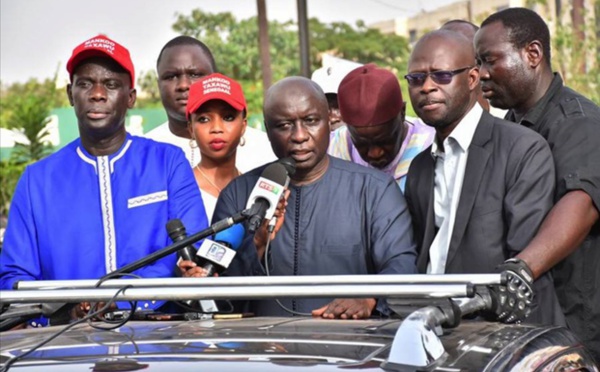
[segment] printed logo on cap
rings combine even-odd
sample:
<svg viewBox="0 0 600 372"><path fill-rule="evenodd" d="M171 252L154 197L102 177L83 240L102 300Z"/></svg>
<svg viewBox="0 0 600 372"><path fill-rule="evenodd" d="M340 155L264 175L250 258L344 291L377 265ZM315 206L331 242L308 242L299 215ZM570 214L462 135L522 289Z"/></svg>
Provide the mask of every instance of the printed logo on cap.
<svg viewBox="0 0 600 372"><path fill-rule="evenodd" d="M202 81L203 87L203 96L212 93L223 93L231 96L231 85L230 81L219 77L212 77Z"/></svg>
<svg viewBox="0 0 600 372"><path fill-rule="evenodd" d="M113 42L107 39L101 38L95 38L86 41L83 46L84 50L85 49L89 48L102 49L111 54L111 55L114 54L115 46L115 42Z"/></svg>

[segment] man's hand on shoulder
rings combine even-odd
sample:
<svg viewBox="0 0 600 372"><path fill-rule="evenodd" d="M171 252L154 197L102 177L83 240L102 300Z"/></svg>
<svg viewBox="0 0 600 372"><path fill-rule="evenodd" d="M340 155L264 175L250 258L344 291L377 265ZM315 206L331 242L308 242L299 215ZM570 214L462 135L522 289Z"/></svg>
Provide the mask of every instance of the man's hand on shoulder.
<svg viewBox="0 0 600 372"><path fill-rule="evenodd" d="M490 293L494 307L494 311L499 321L506 323L511 323L520 322L526 319L530 314L533 303L534 294L533 287L533 275L530 269L523 260L516 258L510 258L496 268L497 272L504 273L507 275L507 281L505 285L495 285L490 287Z"/></svg>
<svg viewBox="0 0 600 372"><path fill-rule="evenodd" d="M331 319L339 318L342 319L361 319L368 318L371 314L376 305L377 301L372 298L366 299L336 299L323 307L312 311L312 317L321 317Z"/></svg>

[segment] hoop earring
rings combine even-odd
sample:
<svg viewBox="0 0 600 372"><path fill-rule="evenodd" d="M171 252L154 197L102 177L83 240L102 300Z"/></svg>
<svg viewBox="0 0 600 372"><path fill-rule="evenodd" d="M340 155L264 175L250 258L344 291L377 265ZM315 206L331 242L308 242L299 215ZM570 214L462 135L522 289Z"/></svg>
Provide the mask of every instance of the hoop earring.
<svg viewBox="0 0 600 372"><path fill-rule="evenodd" d="M239 147L240 146L242 146L243 147L246 143L245 137L243 135L240 139Z"/></svg>

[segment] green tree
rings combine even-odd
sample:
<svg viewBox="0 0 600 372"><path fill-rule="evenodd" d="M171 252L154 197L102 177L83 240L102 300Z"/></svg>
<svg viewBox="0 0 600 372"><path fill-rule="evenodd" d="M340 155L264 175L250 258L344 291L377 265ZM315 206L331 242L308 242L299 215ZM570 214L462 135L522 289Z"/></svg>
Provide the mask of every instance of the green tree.
<svg viewBox="0 0 600 372"><path fill-rule="evenodd" d="M176 22L172 26L173 30L181 34L191 36L203 41L211 50L216 59L218 71L239 81L243 85L248 105L248 111L250 115L262 112L262 99L263 95L258 40L258 22L256 17L238 21L230 12L211 14L195 8L189 15L178 14ZM273 80L276 81L286 76L299 74L298 58L298 41L291 22L283 23L272 21L269 25L270 49L272 64Z"/></svg>
<svg viewBox="0 0 600 372"><path fill-rule="evenodd" d="M311 51L314 70L319 67L319 54L326 52L338 57L362 63L375 63L380 66L389 68L397 74L403 74L406 69L410 51L408 40L401 36L390 34L382 34L379 30L368 28L362 21L358 21L354 27L342 22L327 24L322 23L315 18L311 18L308 23L311 36Z"/></svg>
<svg viewBox="0 0 600 372"><path fill-rule="evenodd" d="M0 216L4 216L8 215L10 203L17 183L27 163L17 163L10 161L4 160L0 162Z"/></svg>
<svg viewBox="0 0 600 372"><path fill-rule="evenodd" d="M17 163L27 163L36 161L48 155L52 152L52 147L46 139L46 137L49 133L46 127L50 120L49 116L51 108L50 104L43 95L28 95L22 97L14 102L10 118L9 128L21 130L28 140L29 144L16 143L11 156L12 160Z"/></svg>
<svg viewBox="0 0 600 372"><path fill-rule="evenodd" d="M555 26L551 31L552 66L554 70L560 73L566 85L600 105L600 62L598 58L600 47L600 20L600 2L594 0L591 7L579 9L583 12L584 25L580 25L581 29L573 26L573 1L558 0L553 3L560 10L559 14L552 14L551 19L547 20L550 26L553 22ZM551 14L551 8L548 4L548 0L527 0L526 6L537 11L537 7L546 14Z"/></svg>
<svg viewBox="0 0 600 372"><path fill-rule="evenodd" d="M262 98L263 94L258 39L258 22L256 17L238 21L230 12L212 14L196 9L189 14L178 14L172 29L178 33L195 37L207 44L215 56L219 71L240 81L244 87L250 114L261 112ZM398 75L402 75L406 69L406 65L409 54L408 42L405 38L395 35L383 35L377 30L367 28L363 22L357 22L355 26L340 22L329 24L322 23L313 17L309 22L311 63L313 70L320 66L320 56L324 51L342 58L364 63L374 62L381 66L390 68ZM291 21L285 22L269 21L270 54L272 66L273 81L300 74L300 63L297 24Z"/></svg>
<svg viewBox="0 0 600 372"><path fill-rule="evenodd" d="M216 59L219 72L240 80L258 82L261 77L260 61L258 43L258 19L254 17L239 21L230 12L211 14L195 8L190 15L178 14L176 22L172 26L173 30L179 33L197 38L209 46ZM294 75L299 72L298 59L298 46L297 35L293 28L294 24L290 22L282 23L272 20L269 24L270 50L273 66L273 77L277 80L289 75Z"/></svg>
<svg viewBox="0 0 600 372"><path fill-rule="evenodd" d="M137 80L137 85L138 91L136 103L136 108L162 107L158 85L157 79L157 75L155 70L150 70L148 71L142 71L139 76Z"/></svg>
<svg viewBox="0 0 600 372"><path fill-rule="evenodd" d="M563 78L566 85L600 105L600 63L598 59L598 52L599 44L594 31L596 26L595 19L584 11L584 15L588 18L583 26L583 38L577 35L572 26L565 22L557 22L555 32L552 38L552 64L554 69L559 72ZM563 13L571 11L571 8L563 9ZM564 19L563 15L559 18Z"/></svg>
<svg viewBox="0 0 600 372"><path fill-rule="evenodd" d="M48 107L52 108L65 107L69 106L68 99L64 88L57 88L56 84L58 73L53 77L42 80L32 79L24 83L15 83L8 85L0 84L0 127L8 128L11 127L10 118L17 102L28 96L35 96L44 97Z"/></svg>
<svg viewBox="0 0 600 372"><path fill-rule="evenodd" d="M51 108L69 105L65 90L56 88L56 78L40 81L32 79L25 83L17 83L2 87L0 104L1 112L0 118L2 127L19 130L26 136L29 142L28 144L16 144L9 159L0 161L0 214L6 214L8 210L16 184L25 166L44 157L52 151L52 147L45 138L48 133L46 129L49 119Z"/></svg>

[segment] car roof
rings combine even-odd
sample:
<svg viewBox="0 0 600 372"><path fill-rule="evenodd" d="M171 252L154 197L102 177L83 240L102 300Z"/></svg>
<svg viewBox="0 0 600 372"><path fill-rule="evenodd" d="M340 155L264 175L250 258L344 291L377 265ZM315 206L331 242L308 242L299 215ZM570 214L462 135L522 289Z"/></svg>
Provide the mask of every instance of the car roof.
<svg viewBox="0 0 600 372"><path fill-rule="evenodd" d="M244 317L240 314L199 314L200 319L180 314L167 321L163 315L157 317L141 314L145 320L131 320L113 330L97 329L108 325L100 322L8 331L0 333L0 363L30 370L54 370L131 371L141 369L167 370L173 368L179 371L204 369L278 371L304 366L317 370L343 369L390 370L415 370L419 369L447 371L477 370L516 371L528 366L549 365L554 360L585 367L591 366L589 355L573 335L565 327L542 327L531 325L510 325L478 319L461 319L464 315L490 308L490 296L482 285L489 277L473 275L453 277L364 275L348 277L316 276L312 277L231 278L203 278L197 282L188 278L166 279L157 284L156 280L130 279L119 300L138 300L147 296L160 296L167 300L223 298L234 293L239 297L256 298L287 296L335 296L339 298L352 293L388 298L387 303L394 312L392 318L374 318L362 320L327 319L307 317ZM104 301L119 294L119 286L95 288L93 281L75 290L76 281L59 286L53 281L40 282L36 288L0 292L2 300L17 306L0 314L0 320L30 310L47 311L43 303L78 302L86 300ZM45 345L39 346L40 341L56 337ZM417 281L427 282L426 286L414 285ZM492 281L502 281L501 277L493 277ZM462 293L465 298L453 298ZM278 296L269 292L277 289Z"/></svg>
<svg viewBox="0 0 600 372"><path fill-rule="evenodd" d="M398 319L335 320L296 317L290 318L258 317L232 320L157 321L133 321L113 331L98 330L87 324L79 325L33 353L16 365L38 370L68 366L96 370L133 370L144 365L162 370L169 368L184 370L188 368L213 367L225 370L274 370L281 371L293 366L310 366L316 370L343 369L381 369L381 363L387 359L397 330L402 321ZM443 365L460 369L487 364L510 345L524 346L524 339L540 337L539 328L531 326L513 326L490 322L468 321L453 330L448 330L441 338L448 353ZM3 361L30 348L41 339L56 333L63 326L54 326L1 333L2 342L1 353ZM543 330L555 334L561 333L559 328Z"/></svg>

